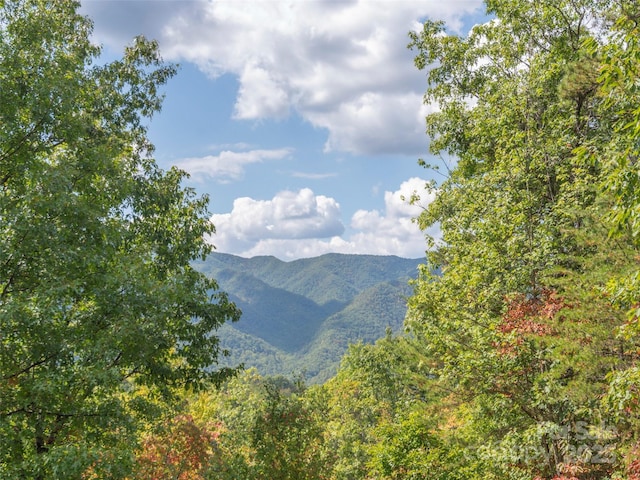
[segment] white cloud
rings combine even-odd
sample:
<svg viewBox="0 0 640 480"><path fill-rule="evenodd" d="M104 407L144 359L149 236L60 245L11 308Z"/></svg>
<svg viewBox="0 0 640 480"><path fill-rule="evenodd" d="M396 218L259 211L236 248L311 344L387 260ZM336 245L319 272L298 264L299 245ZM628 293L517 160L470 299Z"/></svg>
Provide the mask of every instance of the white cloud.
<svg viewBox="0 0 640 480"><path fill-rule="evenodd" d="M128 31L127 40L143 25L146 34L159 39L163 53L169 59L192 62L213 77L226 73L237 75L240 84L234 111L234 118L246 120L281 118L295 112L315 126L329 130L326 148L358 154L388 153L414 155L425 152L425 144L422 94L425 89L424 73L416 70L413 64L413 53L407 49L408 31L415 30L419 20L426 17L444 19L453 28L461 28L461 16L475 12L482 6L482 0L459 0L452 2L437 0L395 1L373 0L336 1L330 0L314 0L291 2L282 0L165 2L152 3L125 1L86 2L84 9L96 19L98 40L111 42ZM126 7L128 15L121 14Z"/></svg>
<svg viewBox="0 0 640 480"><path fill-rule="evenodd" d="M327 253L341 253L362 254L366 252L356 250L356 245L338 236L334 236L329 239L308 239L304 241L296 241L288 239L267 239L259 241L244 252L237 252L240 256L249 257L264 255L273 255L285 261L295 260L293 259L315 257Z"/></svg>
<svg viewBox="0 0 640 480"><path fill-rule="evenodd" d="M285 85L281 84L268 70L249 62L244 68L240 76L240 86L234 113L234 118L241 119L284 118L289 114L289 101Z"/></svg>
<svg viewBox="0 0 640 480"><path fill-rule="evenodd" d="M213 242L221 251L232 253L245 253L262 241L283 239L288 240L297 240L315 238L328 238L341 235L345 229L340 218L340 205L332 198L314 194L312 190L305 188L297 192L289 191L280 192L270 200L257 200L247 197L235 199L231 213L213 215L211 220L216 227L217 232Z"/></svg>
<svg viewBox="0 0 640 480"><path fill-rule="evenodd" d="M370 253L383 254L391 254L408 257L418 257L424 255L426 244L424 235L413 220L434 199L435 193L425 190L426 180L414 177L402 183L399 189L393 192L385 191L385 209L383 213L376 211L359 210L352 215L351 226L356 232L351 238L352 242ZM409 199L415 194L421 199L414 205L409 204ZM426 232L431 235L438 236L437 228Z"/></svg>
<svg viewBox="0 0 640 480"><path fill-rule="evenodd" d="M357 211L352 217L350 225L352 232L343 239L344 227L340 219L340 206L334 199L315 194L309 189L303 189L297 192L283 191L270 200L257 200L245 197L236 199L231 213L213 215L212 220L218 230L212 241L220 251L248 257L259 255L273 255L285 260L315 256L331 252L388 255L416 258L424 256L426 245L424 234L411 219L420 214L422 208L433 200L434 194L425 190L426 181L419 178L412 178L402 183L396 192L385 191L385 208L383 212L362 210ZM421 198L417 205L408 205L408 200L416 192ZM439 232L435 229L427 233L437 237Z"/></svg>
<svg viewBox="0 0 640 480"><path fill-rule="evenodd" d="M178 167L190 173L196 180L206 178L214 178L223 183L242 178L246 166L253 163L260 163L266 160L279 160L287 157L292 153L292 149L286 148L271 150L252 150L244 152L223 151L216 155L210 155L202 157L190 158L183 159L175 163Z"/></svg>
<svg viewBox="0 0 640 480"><path fill-rule="evenodd" d="M303 178L313 180L322 180L334 177L336 177L338 174L334 172L326 173L319 173L297 172L292 172L290 176L297 178Z"/></svg>
<svg viewBox="0 0 640 480"><path fill-rule="evenodd" d="M357 98L337 106L336 110L324 112L309 112L308 117L313 124L327 128L329 132L329 137L325 145L327 151L345 151L358 154L389 154L400 153L407 154L427 152L428 140L424 132L424 120L427 110L422 104L422 94L414 93L395 93L387 94L366 92Z"/></svg>

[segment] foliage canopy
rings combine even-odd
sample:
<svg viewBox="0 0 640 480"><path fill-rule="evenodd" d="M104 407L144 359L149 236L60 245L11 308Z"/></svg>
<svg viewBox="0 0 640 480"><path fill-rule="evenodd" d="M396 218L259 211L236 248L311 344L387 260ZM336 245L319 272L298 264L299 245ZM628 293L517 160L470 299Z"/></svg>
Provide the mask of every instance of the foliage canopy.
<svg viewBox="0 0 640 480"><path fill-rule="evenodd" d="M168 397L173 387L201 387L222 380L230 371L212 369L220 352L217 338L210 333L225 321L237 319L239 313L213 281L194 271L189 263L210 252L203 235L214 232L207 215L207 200L180 186L185 174L177 169L164 172L153 162L144 121L161 108L159 89L175 72L175 67L161 62L156 44L139 37L126 50L123 58L106 64L96 63L101 50L90 42L91 22L77 13L77 1L9 0L0 3L0 444L0 475L4 478L77 478L90 466L99 478L121 477L127 470L131 439L143 414L153 413L154 398Z"/></svg>
<svg viewBox="0 0 640 480"><path fill-rule="evenodd" d="M442 268L442 276L425 274L411 300L407 324L433 361L432 374L464 404L452 413L466 421L454 438L458 445L469 445L484 463L482 478L579 478L607 478L616 470L609 427L616 423L600 400L606 396L616 372L633 372L638 358L638 338L634 335L621 336L626 322L624 311L611 305L610 284L636 277L633 211L638 205L637 188L627 179L637 177L637 168L627 169L627 160L637 139L631 106L636 98L637 51L628 28L638 24L629 17L627 2L581 0L532 2L516 0L492 0L485 3L494 20L476 27L464 38L448 34L443 23L426 21L422 32L411 34L417 67L427 70L429 85L424 101L438 105L439 111L426 118L432 153L452 155L456 160L446 180L437 186L437 198L418 219L423 229L437 223L442 228L442 242L429 256L430 267ZM624 435L620 425L618 448ZM587 436L575 426L586 426ZM611 227L621 235L611 237Z"/></svg>

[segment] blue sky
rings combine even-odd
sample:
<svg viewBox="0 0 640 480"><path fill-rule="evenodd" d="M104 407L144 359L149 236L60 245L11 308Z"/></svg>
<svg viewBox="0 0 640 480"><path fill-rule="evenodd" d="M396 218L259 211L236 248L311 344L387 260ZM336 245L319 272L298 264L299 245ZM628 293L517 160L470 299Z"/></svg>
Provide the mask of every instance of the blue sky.
<svg viewBox="0 0 640 480"><path fill-rule="evenodd" d="M430 109L421 102L426 85L425 74L413 67L413 53L406 48L409 30L419 29L421 18L444 19L451 30L462 33L485 18L481 0L225 0L221 1L135 0L85 0L80 11L94 19L94 41L103 45L105 57L116 56L139 33L158 40L164 60L180 63L180 71L164 89L166 97L162 112L153 118L148 132L160 167L178 166L192 174L188 185L210 196L210 209L217 233L211 240L219 251L243 256L270 255L287 260L333 252L423 257L426 246L424 235L411 220L421 209L407 204L400 198L418 190L423 206L432 198L422 189L433 174L417 165L417 158L428 158L428 139L424 133L424 117Z"/></svg>

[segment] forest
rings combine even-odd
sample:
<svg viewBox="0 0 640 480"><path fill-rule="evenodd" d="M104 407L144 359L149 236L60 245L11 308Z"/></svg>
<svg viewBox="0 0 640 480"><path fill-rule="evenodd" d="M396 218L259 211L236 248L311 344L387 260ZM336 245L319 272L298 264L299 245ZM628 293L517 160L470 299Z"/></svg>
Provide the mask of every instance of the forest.
<svg viewBox="0 0 640 480"><path fill-rule="evenodd" d="M333 253L285 262L272 256L259 256L248 258L214 252L204 261L193 263L195 269L217 280L219 286L242 312L241 321L222 325L217 331L221 347L229 352L228 356L219 358L219 365L233 367L241 364L248 368L254 367L262 376L299 376L309 384L323 383L335 375L341 358L346 352L350 344L360 342L370 344L383 337L389 328L393 333L401 332L407 308L406 299L411 293L410 281L417 277L419 267L425 259L408 259L392 256Z"/></svg>
<svg viewBox="0 0 640 480"><path fill-rule="evenodd" d="M208 220L207 198L182 185L185 172L158 168L146 132L147 120L162 107L161 87L176 73L176 66L162 62L156 42L137 37L119 60L99 63L100 49L90 42L91 22L79 14L77 2L49 0L0 0L0 479L230 479L640 480L640 42L640 7L636 0L485 0L489 20L464 35L453 34L443 22L427 20L407 41L428 84L423 101L433 107L425 122L435 165L420 159L419 166L439 172L430 187L437 195L417 220L423 230L438 224L442 237L426 239L427 257L412 288L402 334L389 333L374 345L352 344L334 377L319 385L306 385L302 378L263 377L254 370L214 367L225 354L215 333L222 324L239 320L240 311L213 279L192 268L213 249L204 239L216 229Z"/></svg>

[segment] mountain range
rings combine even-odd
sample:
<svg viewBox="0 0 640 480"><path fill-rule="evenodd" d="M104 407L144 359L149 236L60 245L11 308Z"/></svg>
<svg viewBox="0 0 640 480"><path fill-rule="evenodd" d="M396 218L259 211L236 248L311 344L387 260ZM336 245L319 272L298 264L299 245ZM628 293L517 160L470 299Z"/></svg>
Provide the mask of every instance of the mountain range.
<svg viewBox="0 0 640 480"><path fill-rule="evenodd" d="M388 328L395 333L401 329L406 311L406 299L411 293L410 280L417 277L419 266L425 259L406 259L394 256L328 254L318 257L285 262L270 256L247 258L214 252L206 260L194 264L195 268L214 279L243 312L239 322L225 325L217 331L223 348L230 352L230 356L222 359L221 365L235 366L241 362L246 368L255 367L262 375L302 375L311 383L323 382L332 376L349 344L358 342L371 343L385 335Z"/></svg>

